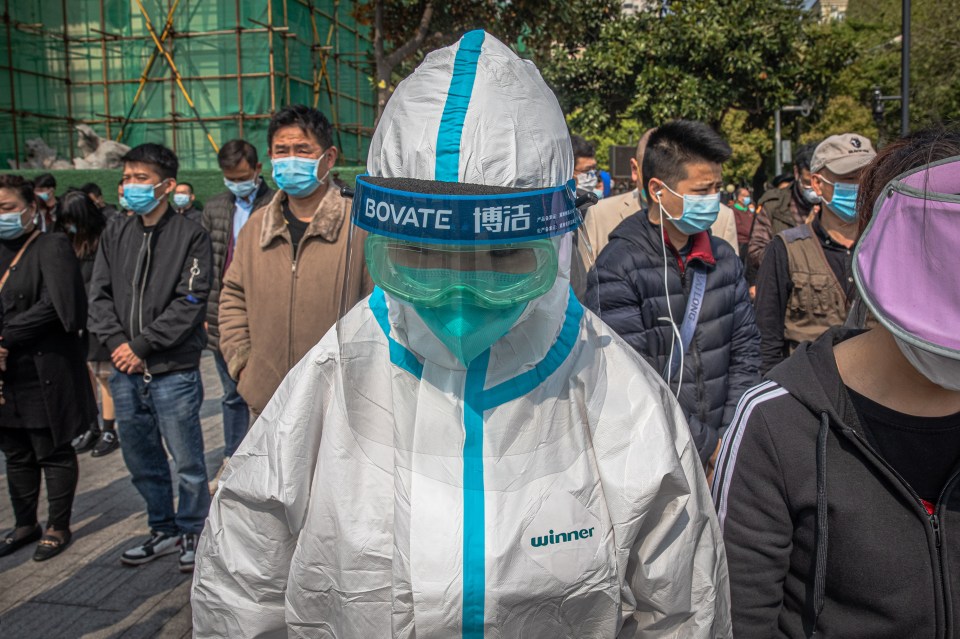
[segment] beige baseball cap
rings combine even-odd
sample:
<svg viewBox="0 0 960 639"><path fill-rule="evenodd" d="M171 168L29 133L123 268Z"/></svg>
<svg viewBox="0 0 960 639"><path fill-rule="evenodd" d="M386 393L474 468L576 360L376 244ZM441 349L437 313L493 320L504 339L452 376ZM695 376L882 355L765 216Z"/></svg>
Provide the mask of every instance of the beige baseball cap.
<svg viewBox="0 0 960 639"><path fill-rule="evenodd" d="M868 138L854 133L829 136L816 147L811 161L810 170L814 173L826 168L836 175L846 175L864 167L875 158L876 152Z"/></svg>

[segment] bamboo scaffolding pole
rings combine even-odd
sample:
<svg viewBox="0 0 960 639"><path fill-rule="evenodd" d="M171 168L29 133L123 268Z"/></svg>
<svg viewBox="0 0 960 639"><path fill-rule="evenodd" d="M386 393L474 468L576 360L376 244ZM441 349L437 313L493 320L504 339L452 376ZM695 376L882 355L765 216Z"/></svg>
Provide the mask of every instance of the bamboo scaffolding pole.
<svg viewBox="0 0 960 639"><path fill-rule="evenodd" d="M216 153L219 153L219 148L208 130L199 114L193 101L180 78L180 75L172 56L163 46L158 37L147 12L141 0L135 0L140 10L144 17L145 25L150 33L157 47L165 57L175 78L178 87L189 105L196 115L207 138Z"/></svg>
<svg viewBox="0 0 960 639"><path fill-rule="evenodd" d="M105 33L105 15L104 0L99 0L100 19L101 31L101 57L103 88L104 106L107 118L105 131L108 139L112 138L111 132L110 113L110 101L108 71L107 44L106 43L107 39Z"/></svg>
<svg viewBox="0 0 960 639"><path fill-rule="evenodd" d="M20 167L20 148L17 124L16 97L16 84L14 74L11 70L8 74L9 79L11 108L10 110L11 118L11 127L13 136L14 148L14 162L18 170ZM12 31L9 10L9 0L5 0L4 5L4 20L6 24L7 40L7 52L8 64L12 69Z"/></svg>
<svg viewBox="0 0 960 639"><path fill-rule="evenodd" d="M145 67L140 77L138 88L127 114L124 124L122 124L117 136L116 141L121 141L126 128L126 122L130 120L134 110L139 101L145 86L148 80L149 75L157 58L158 53L154 50L151 54ZM179 4L179 0L175 0L168 12L162 36L161 42L165 41L172 31L173 20L174 12Z"/></svg>

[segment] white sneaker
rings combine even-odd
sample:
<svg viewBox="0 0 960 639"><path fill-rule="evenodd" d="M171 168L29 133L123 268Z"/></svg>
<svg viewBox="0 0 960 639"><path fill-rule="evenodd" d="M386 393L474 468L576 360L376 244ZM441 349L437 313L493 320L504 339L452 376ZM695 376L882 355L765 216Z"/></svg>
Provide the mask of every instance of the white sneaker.
<svg viewBox="0 0 960 639"><path fill-rule="evenodd" d="M121 557L121 562L128 565L140 565L149 562L162 556L176 552L179 548L181 541L180 537L160 532L154 532L149 540L138 546L130 549L124 552Z"/></svg>
<svg viewBox="0 0 960 639"><path fill-rule="evenodd" d="M180 546L179 569L183 573L193 572L195 562L196 548L199 538L199 534L183 534L180 538Z"/></svg>

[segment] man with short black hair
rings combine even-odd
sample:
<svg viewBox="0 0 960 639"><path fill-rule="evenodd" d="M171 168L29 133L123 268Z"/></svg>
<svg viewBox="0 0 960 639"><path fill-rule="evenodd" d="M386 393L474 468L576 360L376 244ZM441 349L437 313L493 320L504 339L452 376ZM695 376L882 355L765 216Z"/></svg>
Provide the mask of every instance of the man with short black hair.
<svg viewBox="0 0 960 639"><path fill-rule="evenodd" d="M179 567L182 572L193 571L195 548L210 504L199 413L203 397L199 364L206 338L203 323L211 276L210 240L204 228L172 210L167 197L175 190L179 161L174 153L159 144L143 144L132 149L123 157L123 196L134 215L107 226L101 237L90 288L89 330L109 349L116 372L110 380L123 455L134 484L146 502L151 538L122 554L121 561L129 565L138 565L180 550ZM179 496L176 511L166 449L172 456L179 482Z"/></svg>
<svg viewBox="0 0 960 639"><path fill-rule="evenodd" d="M57 183L55 177L49 173L44 173L37 176L32 180L34 187L34 193L37 197L37 202L41 215L40 225L42 233L53 229L58 215L58 207L59 203L56 194Z"/></svg>
<svg viewBox="0 0 960 639"><path fill-rule="evenodd" d="M573 177L576 181L578 190L584 192L591 192L597 195L598 199L603 198L603 191L602 184L599 184L599 176L598 165L595 157L596 153L594 145L578 135L571 135L571 143L573 148L574 162L574 172Z"/></svg>
<svg viewBox="0 0 960 639"><path fill-rule="evenodd" d="M280 189L268 204L253 213L238 235L231 263L223 279L219 313L220 347L232 378L237 379L239 393L246 401L254 418L259 415L288 372L337 320L342 298L350 308L372 290L368 275L347 273L346 256L350 230L345 226L353 201L343 196L329 174L340 153L333 143L333 127L320 111L299 104L281 109L272 117L267 133L274 180ZM348 283L356 289L344 291Z"/></svg>
<svg viewBox="0 0 960 639"><path fill-rule="evenodd" d="M732 420L737 403L744 392L759 381L759 338L740 260L729 244L707 232L718 216L722 165L731 155L730 147L712 128L700 122L681 120L661 125L650 136L643 159L642 175L650 206L627 218L613 231L588 280L587 301L603 320L634 348L667 380L680 401L702 460L709 470L722 434Z"/></svg>
<svg viewBox="0 0 960 639"><path fill-rule="evenodd" d="M199 224L201 223L201 211L195 205L196 198L194 192L193 185L187 182L178 182L172 196L172 201L174 209L177 213Z"/></svg>
<svg viewBox="0 0 960 639"><path fill-rule="evenodd" d="M635 157L630 159L631 171L631 180L636 184L636 188L629 192L616 196L605 198L592 207L584 220L583 227L593 253L581 252L582 257L590 262L584 265L589 270L609 240L610 233L625 219L636 212L647 207L647 195L642 185L641 168L647 143L655 128L651 128L646 131L638 142ZM732 210L722 203L717 219L711 227L711 231L714 236L726 241L736 250L737 231Z"/></svg>
<svg viewBox="0 0 960 639"><path fill-rule="evenodd" d="M81 186L80 190L85 193L104 215L108 221L121 216L120 212L113 206L106 202L103 196L102 191L98 184L92 182L88 182Z"/></svg>
<svg viewBox="0 0 960 639"><path fill-rule="evenodd" d="M239 234L253 212L270 202L275 193L261 176L262 167L256 148L250 143L241 139L234 139L224 144L218 154L218 164L223 175L226 192L216 195L208 201L202 213L202 224L210 234L213 253L213 275L206 319L208 328L208 347L213 351L218 374L223 388L221 403L224 440L223 461L218 472L210 484L211 495L216 490L221 474L247 432L250 420L249 408L237 390L236 381L230 376L227 364L219 348L219 305L224 275L231 263Z"/></svg>

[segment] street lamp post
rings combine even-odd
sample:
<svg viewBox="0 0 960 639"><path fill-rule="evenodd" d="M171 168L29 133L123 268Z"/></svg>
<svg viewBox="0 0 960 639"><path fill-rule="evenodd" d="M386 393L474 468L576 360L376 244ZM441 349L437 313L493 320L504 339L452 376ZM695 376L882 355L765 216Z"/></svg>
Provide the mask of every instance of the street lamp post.
<svg viewBox="0 0 960 639"><path fill-rule="evenodd" d="M782 106L775 111L775 175L780 175L783 170L783 153L782 142L781 119L781 112L799 112L805 117L809 116L812 109L812 102L805 100L799 105L788 105Z"/></svg>
<svg viewBox="0 0 960 639"><path fill-rule="evenodd" d="M911 6L911 0L902 0L902 30L901 53L901 135L906 135L909 131L909 100L910 78Z"/></svg>

